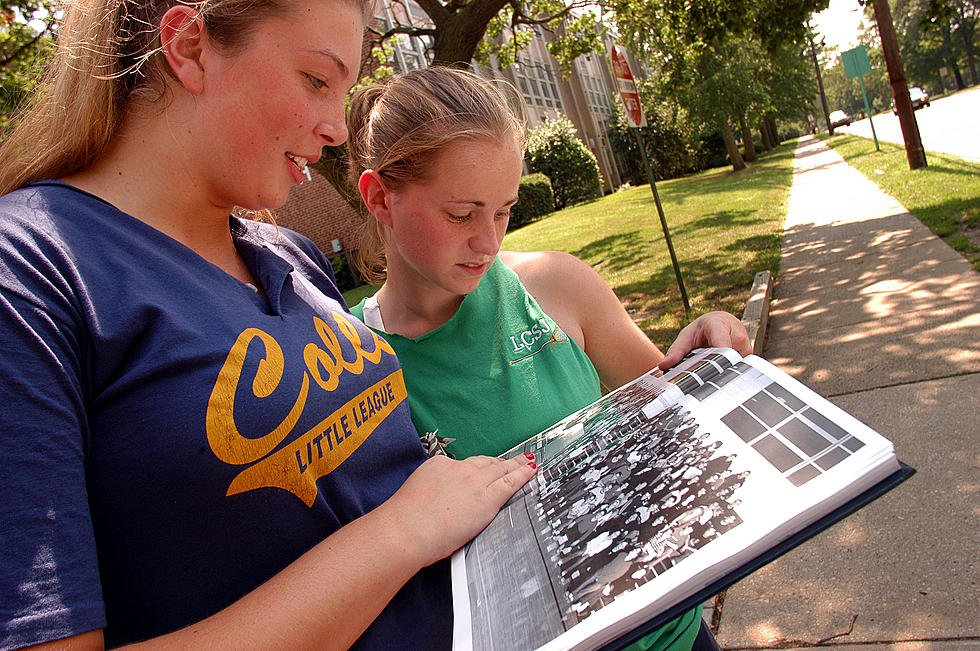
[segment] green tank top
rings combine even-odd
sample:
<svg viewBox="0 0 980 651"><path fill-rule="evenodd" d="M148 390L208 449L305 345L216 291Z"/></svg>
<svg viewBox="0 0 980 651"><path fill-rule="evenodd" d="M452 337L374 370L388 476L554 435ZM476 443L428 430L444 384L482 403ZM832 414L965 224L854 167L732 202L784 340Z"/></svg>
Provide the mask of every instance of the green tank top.
<svg viewBox="0 0 980 651"><path fill-rule="evenodd" d="M456 314L439 328L414 339L384 332L371 297L352 307L352 313L385 337L393 347L403 367L413 420L420 433L437 431L440 437L456 439L446 447L457 459L477 455L498 456L561 419L601 397L599 377L585 352L544 313L513 272L498 257L475 291L465 296ZM630 650L689 651L700 626L701 607L697 607L630 646Z"/></svg>
<svg viewBox="0 0 980 651"><path fill-rule="evenodd" d="M475 291L465 297L455 315L440 327L415 339L382 333L391 344L403 366L413 420L420 433L437 430L440 437L456 439L447 448L457 459L477 455L497 456L564 417L602 397L597 373L583 350L557 327L526 291L514 272L497 259ZM380 323L364 316L365 300L351 312L376 327Z"/></svg>

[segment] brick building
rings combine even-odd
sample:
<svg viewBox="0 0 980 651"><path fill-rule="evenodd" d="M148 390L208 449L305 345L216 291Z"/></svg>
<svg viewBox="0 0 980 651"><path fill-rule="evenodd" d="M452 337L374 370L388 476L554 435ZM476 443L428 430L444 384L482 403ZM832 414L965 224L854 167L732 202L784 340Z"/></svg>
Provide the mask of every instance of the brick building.
<svg viewBox="0 0 980 651"><path fill-rule="evenodd" d="M307 168L308 179L291 190L286 204L275 212L276 223L297 231L310 238L326 256L331 257L338 253L351 251L355 249L361 218L340 196L329 181L313 168Z"/></svg>

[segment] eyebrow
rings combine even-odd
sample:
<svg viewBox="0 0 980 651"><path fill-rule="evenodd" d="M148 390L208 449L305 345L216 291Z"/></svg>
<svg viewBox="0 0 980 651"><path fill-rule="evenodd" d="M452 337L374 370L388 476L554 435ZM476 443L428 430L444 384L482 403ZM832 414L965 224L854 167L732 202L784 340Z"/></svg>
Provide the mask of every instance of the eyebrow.
<svg viewBox="0 0 980 651"><path fill-rule="evenodd" d="M474 205L478 207L484 207L486 206L485 202L477 200L452 200L448 203L457 204L461 204ZM519 197L515 197L505 203L504 206L509 206L517 203Z"/></svg>
<svg viewBox="0 0 980 651"><path fill-rule="evenodd" d="M312 49L311 52L323 55L332 60L339 70L341 72L342 78L346 78L350 75L350 70L341 57L336 53L329 49L324 48L322 49Z"/></svg>

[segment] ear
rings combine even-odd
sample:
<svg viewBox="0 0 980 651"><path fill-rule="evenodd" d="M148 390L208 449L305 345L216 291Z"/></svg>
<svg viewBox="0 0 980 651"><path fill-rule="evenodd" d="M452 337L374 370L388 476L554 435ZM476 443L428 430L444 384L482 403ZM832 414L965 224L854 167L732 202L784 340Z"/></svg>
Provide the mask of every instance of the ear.
<svg viewBox="0 0 980 651"><path fill-rule="evenodd" d="M166 11L160 21L160 33L161 49L168 64L175 76L186 89L194 94L200 94L204 87L204 68L202 56L207 35L203 20L198 12L188 5L177 4Z"/></svg>
<svg viewBox="0 0 980 651"><path fill-rule="evenodd" d="M392 223L390 206L392 195L385 187L380 174L370 169L364 171L359 178L358 187L365 205L379 223L390 227Z"/></svg>

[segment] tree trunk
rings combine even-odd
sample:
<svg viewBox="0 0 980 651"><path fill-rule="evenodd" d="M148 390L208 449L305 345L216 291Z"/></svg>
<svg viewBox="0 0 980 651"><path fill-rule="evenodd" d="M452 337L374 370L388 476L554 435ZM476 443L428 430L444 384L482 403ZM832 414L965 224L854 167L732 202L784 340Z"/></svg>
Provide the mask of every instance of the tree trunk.
<svg viewBox="0 0 980 651"><path fill-rule="evenodd" d="M809 43L811 56L813 63L822 107L829 135L834 135L834 130L830 123L828 104L824 88L818 60L814 43L809 28L808 24L807 37Z"/></svg>
<svg viewBox="0 0 980 651"><path fill-rule="evenodd" d="M720 119L720 126L725 146L732 163L733 171L739 171L746 168L746 164L738 150L734 135L725 119Z"/></svg>
<svg viewBox="0 0 980 651"><path fill-rule="evenodd" d="M739 119L739 129L742 142L742 150L743 158L747 163L757 161L757 150L754 143L753 134L744 119Z"/></svg>
<svg viewBox="0 0 980 651"><path fill-rule="evenodd" d="M956 60L953 47L951 33L951 29L948 24L943 26L941 30L943 45L944 60L953 73L956 86L956 90L964 90L966 86L963 80L961 72Z"/></svg>
<svg viewBox="0 0 980 651"><path fill-rule="evenodd" d="M775 120L771 118L766 118L765 122L769 131L771 140L774 147L778 147L780 143L777 126Z"/></svg>
<svg viewBox="0 0 980 651"><path fill-rule="evenodd" d="M746 122L744 117L739 117L739 123L743 142L744 154L744 160L751 163L757 159L757 155L754 144L753 135Z"/></svg>
<svg viewBox="0 0 980 651"><path fill-rule="evenodd" d="M973 40L961 23L960 31L963 37L964 43L964 52L969 70L970 70L972 84L976 84L978 82L978 78L975 60L975 51L973 45Z"/></svg>
<svg viewBox="0 0 980 651"><path fill-rule="evenodd" d="M963 79L961 71L958 65L954 59L951 63L957 90L964 90L967 86Z"/></svg>
<svg viewBox="0 0 980 651"><path fill-rule="evenodd" d="M910 98L902 60L899 51L889 6L887 0L874 0L873 7L889 79L902 132L909 166L912 170L927 166L925 154Z"/></svg>
<svg viewBox="0 0 980 651"><path fill-rule="evenodd" d="M468 66L474 55L480 41L484 38L489 22L508 4L507 0L484 0L480 2L459 3L461 8L447 10L441 2L427 1L419 4L436 26L432 49L434 65Z"/></svg>
<svg viewBox="0 0 980 651"><path fill-rule="evenodd" d="M321 152L321 157L317 162L310 165L322 174L334 187L338 193L354 210L358 211L362 209L361 197L356 185L347 182L347 145L335 147L324 147Z"/></svg>
<svg viewBox="0 0 980 651"><path fill-rule="evenodd" d="M775 145L771 141L765 120L760 120L758 127L763 151L768 151L774 148Z"/></svg>

